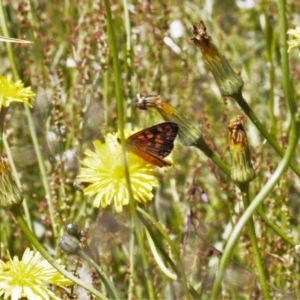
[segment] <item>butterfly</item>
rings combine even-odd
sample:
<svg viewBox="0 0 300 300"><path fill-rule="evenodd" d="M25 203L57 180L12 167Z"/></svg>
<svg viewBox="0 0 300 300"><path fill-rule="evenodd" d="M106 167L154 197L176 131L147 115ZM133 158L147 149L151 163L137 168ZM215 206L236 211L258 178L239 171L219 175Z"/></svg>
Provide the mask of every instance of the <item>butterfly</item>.
<svg viewBox="0 0 300 300"><path fill-rule="evenodd" d="M142 130L137 132L130 136L126 140L126 149L131 152L142 158L146 161L152 164L156 165L160 167L167 166L171 166L171 163L163 159L170 154L174 146L173 143L177 135L178 131L178 125L173 122L164 122Z"/></svg>

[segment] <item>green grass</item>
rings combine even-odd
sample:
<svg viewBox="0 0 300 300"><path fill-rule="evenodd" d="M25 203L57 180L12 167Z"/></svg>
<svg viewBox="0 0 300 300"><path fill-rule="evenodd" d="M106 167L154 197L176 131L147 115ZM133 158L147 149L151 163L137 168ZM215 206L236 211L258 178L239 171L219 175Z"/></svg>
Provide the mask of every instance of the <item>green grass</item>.
<svg viewBox="0 0 300 300"><path fill-rule="evenodd" d="M3 6L9 37L34 41L28 45L0 43L1 75L20 79L37 93L32 110L13 102L5 116L3 157L11 154L25 199L23 207L28 211L26 217L40 243L65 265L70 272L81 275L81 280L87 280L97 271L92 266L84 276L81 267L85 263L82 257L66 254L57 245L69 221L77 223L91 252L88 252L104 273L96 276L93 287L108 297L126 299L243 299L263 297L273 299L299 299L299 264L293 256L293 248L299 241L299 144L294 148L298 140L297 103L299 96L299 57L296 47L287 58L286 31L298 25L300 10L295 0L286 6L280 1L260 1L250 9L240 8L232 1L216 1L211 8L205 1L153 1L114 2L110 6L112 21L108 23L106 1L30 1L22 1ZM174 167L167 170L155 192L155 200L136 209L134 200L118 214L112 207L95 209L92 205L93 200L74 189L73 185L86 149L93 149L92 142L120 128L145 128L163 121L162 117L152 110L140 111L134 106L132 100L137 93L159 94L163 100L176 107L181 114L197 123L201 123L205 142L224 165L230 167L229 132L227 127L229 120L240 114L245 114L244 123L256 177L247 187L235 184L204 152L194 147L186 147L177 139L172 156ZM223 98L216 82L201 53L192 41L192 25L204 21L214 44L236 72L241 74L244 84L242 91L243 97ZM23 234L13 215L0 209L1 259L7 261L6 250L20 258L26 247L31 247L28 237ZM173 280L166 276L154 258L151 238L162 261L179 279ZM182 244L189 208L194 212L186 245ZM182 24L182 35L173 38L170 29L176 20ZM56 289L57 297L68 299L61 289ZM209 199L208 204L202 200L201 191L205 192ZM71 292L83 300L82 296L76 287ZM193 196L189 191L194 184L197 192ZM261 129L253 120L255 116L262 125ZM252 203L253 209L244 214L246 208ZM284 161L276 147L283 149ZM244 100L249 104L251 114L244 105ZM285 14L287 18L287 28L283 27ZM286 167L292 163L293 169ZM243 223L238 222L247 216Z"/></svg>

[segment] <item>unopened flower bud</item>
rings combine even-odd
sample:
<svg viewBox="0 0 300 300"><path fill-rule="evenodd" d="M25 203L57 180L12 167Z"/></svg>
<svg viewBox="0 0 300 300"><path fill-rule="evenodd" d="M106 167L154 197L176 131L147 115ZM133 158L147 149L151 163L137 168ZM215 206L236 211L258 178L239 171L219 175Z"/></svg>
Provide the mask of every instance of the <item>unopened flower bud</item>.
<svg viewBox="0 0 300 300"><path fill-rule="evenodd" d="M235 95L240 93L243 86L243 82L240 76L235 73L228 63L224 56L220 54L216 46L212 42L212 38L207 34L207 30L202 20L200 23L193 26L193 30L194 36L192 39L196 46L199 48L203 55L204 60L208 65L216 81L221 93L225 97L231 97Z"/></svg>
<svg viewBox="0 0 300 300"><path fill-rule="evenodd" d="M255 178L255 172L252 165L251 160L250 154L248 146L247 136L243 126L243 117L244 116L240 115L230 121L228 127L230 131L229 137L230 139L230 149L232 161L231 172L231 176L232 180L242 183L249 182Z"/></svg>
<svg viewBox="0 0 300 300"><path fill-rule="evenodd" d="M68 253L75 254L77 253L80 248L80 244L77 238L68 234L66 234L62 236L59 242L59 247L64 251Z"/></svg>
<svg viewBox="0 0 300 300"><path fill-rule="evenodd" d="M77 223L73 222L72 223L68 223L65 227L65 229L68 234L77 238L80 238L80 234L79 229Z"/></svg>

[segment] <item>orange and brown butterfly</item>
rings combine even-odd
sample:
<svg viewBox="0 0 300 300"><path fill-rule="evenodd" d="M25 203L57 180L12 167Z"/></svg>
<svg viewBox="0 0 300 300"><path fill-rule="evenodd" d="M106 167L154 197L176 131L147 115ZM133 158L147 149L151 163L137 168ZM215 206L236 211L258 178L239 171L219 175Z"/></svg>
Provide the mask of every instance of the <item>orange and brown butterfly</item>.
<svg viewBox="0 0 300 300"><path fill-rule="evenodd" d="M126 140L126 149L131 152L132 152L146 161L152 164L156 165L160 167L167 166L171 166L171 163L163 159L170 154L173 149L174 145L174 141L177 135L178 131L178 125L173 122L164 122L142 130L137 132L130 136Z"/></svg>

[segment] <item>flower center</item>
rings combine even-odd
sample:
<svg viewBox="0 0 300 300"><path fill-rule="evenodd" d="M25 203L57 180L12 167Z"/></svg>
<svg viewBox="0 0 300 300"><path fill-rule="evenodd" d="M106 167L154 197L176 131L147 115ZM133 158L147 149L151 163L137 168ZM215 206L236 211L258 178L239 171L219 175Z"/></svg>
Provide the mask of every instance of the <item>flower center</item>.
<svg viewBox="0 0 300 300"><path fill-rule="evenodd" d="M12 278L11 283L12 285L21 286L30 286L35 284L35 280L36 280L35 276L31 271L30 269L26 268L26 267L23 262L19 262L18 267L11 270L10 269L11 280Z"/></svg>
<svg viewBox="0 0 300 300"><path fill-rule="evenodd" d="M116 179L117 180L123 180L125 177L125 169L123 165L123 164L120 163L122 162L117 162L113 169L111 174L112 178Z"/></svg>

